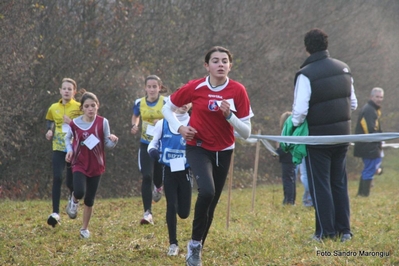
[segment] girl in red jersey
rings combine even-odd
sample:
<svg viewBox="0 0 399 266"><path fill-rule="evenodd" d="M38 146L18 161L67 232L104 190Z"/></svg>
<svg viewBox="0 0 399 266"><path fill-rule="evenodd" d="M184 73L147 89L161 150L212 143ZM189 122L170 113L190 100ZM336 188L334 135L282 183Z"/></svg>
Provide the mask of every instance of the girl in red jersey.
<svg viewBox="0 0 399 266"><path fill-rule="evenodd" d="M76 219L79 202L84 196L84 201L83 224L79 235L83 238L89 238L90 234L88 227L92 212L96 193L100 181L101 175L105 170L105 156L104 151L105 147L110 148L115 147L118 141L118 137L110 133L110 127L107 119L97 115L99 104L97 97L93 93L85 92L81 99L81 108L84 114L72 120L70 124L71 129L66 136L67 150L66 161L71 163L73 175L73 185L74 191L67 207L67 212L71 219Z"/></svg>
<svg viewBox="0 0 399 266"><path fill-rule="evenodd" d="M188 244L186 259L187 265L201 265L201 251L213 219L214 211L221 194L228 172L235 143L234 130L245 139L251 135L251 126L250 119L253 115L248 96L245 87L237 81L229 79L228 75L232 66L232 56L229 50L219 46L211 48L206 54L204 65L209 74L207 77L190 81L170 96L169 100L162 109L164 117L172 128L181 134L187 142L186 149L186 156L192 170L198 186L198 194L195 209L191 239ZM189 126L182 125L174 114L175 109L191 102L193 106Z"/></svg>

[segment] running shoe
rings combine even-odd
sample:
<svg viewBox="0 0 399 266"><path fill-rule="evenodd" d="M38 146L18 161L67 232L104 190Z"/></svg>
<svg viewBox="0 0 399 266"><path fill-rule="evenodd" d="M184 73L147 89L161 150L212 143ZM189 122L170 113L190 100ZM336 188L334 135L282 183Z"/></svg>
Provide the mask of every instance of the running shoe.
<svg viewBox="0 0 399 266"><path fill-rule="evenodd" d="M174 244L171 244L169 248L169 250L167 254L169 256L177 256L179 252L179 248L178 245Z"/></svg>
<svg viewBox="0 0 399 266"><path fill-rule="evenodd" d="M66 210L66 211L68 215L71 219L76 219L78 210L79 202L75 203L73 199L73 195L72 197L71 195L67 205Z"/></svg>
<svg viewBox="0 0 399 266"><path fill-rule="evenodd" d="M159 202L161 200L163 193L163 186L159 187L161 188L156 188L156 187L155 185L152 193L152 198L154 202Z"/></svg>
<svg viewBox="0 0 399 266"><path fill-rule="evenodd" d="M141 225L150 224L154 225L153 218L151 213L148 209L144 214L143 217L140 222Z"/></svg>
<svg viewBox="0 0 399 266"><path fill-rule="evenodd" d="M47 224L53 227L54 227L58 224L62 224L60 222L60 218L59 214L55 213L51 213L53 214L49 215L47 222Z"/></svg>
<svg viewBox="0 0 399 266"><path fill-rule="evenodd" d="M82 238L86 239L90 237L90 233L88 229L80 229L80 234L81 238Z"/></svg>
<svg viewBox="0 0 399 266"><path fill-rule="evenodd" d="M186 263L187 266L202 266L201 258L201 254L202 246L199 242L197 245L193 245L191 241L188 244L187 248Z"/></svg>

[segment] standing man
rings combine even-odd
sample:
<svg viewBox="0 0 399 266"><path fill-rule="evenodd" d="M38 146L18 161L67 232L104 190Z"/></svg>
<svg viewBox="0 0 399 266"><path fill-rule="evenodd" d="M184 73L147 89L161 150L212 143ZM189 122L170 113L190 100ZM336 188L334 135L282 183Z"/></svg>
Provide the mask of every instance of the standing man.
<svg viewBox="0 0 399 266"><path fill-rule="evenodd" d="M309 56L302 65L295 77L295 90L292 117L293 126L299 126L307 119L310 136L329 135L343 135L350 134L351 110L357 109L357 100L354 90L352 77L350 69L346 63L330 57L328 50L328 35L320 29L311 29L304 37L305 48ZM307 145L307 154L305 158L308 176L309 187L315 210L315 219L316 227L313 239L320 242L325 238L333 238L340 237L341 242L350 240L352 236L350 225L350 209L347 185L346 158L349 143L331 145Z"/></svg>
<svg viewBox="0 0 399 266"><path fill-rule="evenodd" d="M354 156L362 158L364 166L359 183L358 196L369 196L372 181L375 174L380 174L382 170L380 167L382 160L382 142L355 142ZM381 112L380 108L384 97L384 92L382 88L375 87L371 90L370 99L363 107L359 115L355 130L355 134L363 134L382 133L380 121Z"/></svg>

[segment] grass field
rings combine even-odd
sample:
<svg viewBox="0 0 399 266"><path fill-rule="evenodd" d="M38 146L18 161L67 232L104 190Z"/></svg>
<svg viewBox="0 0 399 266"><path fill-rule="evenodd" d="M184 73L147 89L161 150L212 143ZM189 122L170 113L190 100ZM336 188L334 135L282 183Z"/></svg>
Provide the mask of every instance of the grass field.
<svg viewBox="0 0 399 266"><path fill-rule="evenodd" d="M384 160L384 174L376 178L370 197L366 198L355 197L359 181L355 180L349 182L349 192L351 200L351 221L354 237L351 242L342 243L328 240L320 244L311 240L314 229L314 210L300 206L303 189L301 184L297 184L297 206L282 206L282 185L257 186L255 208L252 212L252 189L232 190L230 216L228 230L226 217L228 193L224 192L216 211L215 219L203 251L203 265L399 265L398 247L399 231L398 176L396 150L387 151ZM139 221L142 215L141 197L134 198L104 199L96 201L94 212L90 225L91 237L85 240L79 238L82 205L77 219L71 221L64 211L66 200L61 201L61 214L62 224L54 228L47 225L46 221L51 209L51 201L0 201L0 265L184 265L187 242L190 236L193 211L187 220L178 220L178 236L181 254L172 258L167 256L168 240L165 218L165 198L153 206L155 226L140 226Z"/></svg>

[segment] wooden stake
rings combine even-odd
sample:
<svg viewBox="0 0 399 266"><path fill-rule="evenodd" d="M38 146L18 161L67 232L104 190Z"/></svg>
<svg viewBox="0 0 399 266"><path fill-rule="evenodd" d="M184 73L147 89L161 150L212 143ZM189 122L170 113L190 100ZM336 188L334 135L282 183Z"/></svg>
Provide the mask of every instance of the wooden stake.
<svg viewBox="0 0 399 266"><path fill-rule="evenodd" d="M227 207L226 224L226 229L228 229L229 228L230 212L231 195L232 187L233 176L234 162L234 151L233 149L229 171L228 178L229 176L228 185L228 192Z"/></svg>
<svg viewBox="0 0 399 266"><path fill-rule="evenodd" d="M258 139L256 146L255 161L253 177L252 192L252 211L254 211L254 207L256 190L257 181L258 169L259 160L260 144L260 140ZM261 130L258 130L258 135L262 134L261 133Z"/></svg>

